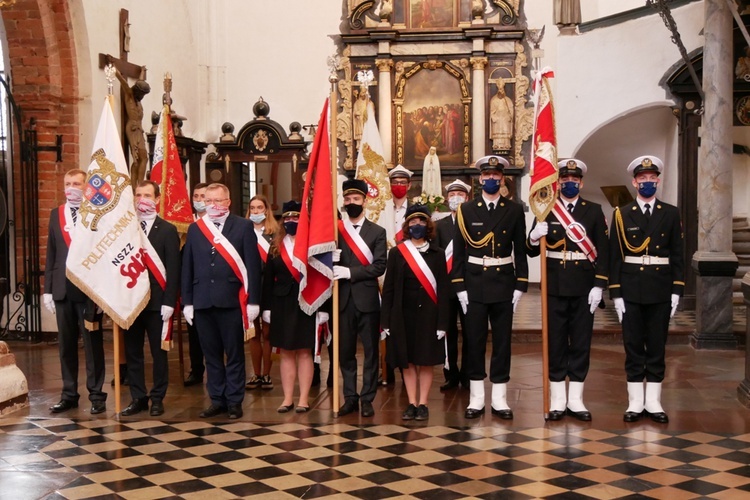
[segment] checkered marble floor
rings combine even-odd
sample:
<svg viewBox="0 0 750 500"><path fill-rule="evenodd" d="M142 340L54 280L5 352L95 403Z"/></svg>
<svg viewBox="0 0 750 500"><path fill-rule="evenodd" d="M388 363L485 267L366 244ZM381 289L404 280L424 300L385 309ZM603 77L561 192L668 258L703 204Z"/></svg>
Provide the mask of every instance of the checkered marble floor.
<svg viewBox="0 0 750 500"><path fill-rule="evenodd" d="M659 431L640 427L609 432L585 427L580 429L477 427L276 423L272 424L189 422L90 420L20 418L0 418L0 497L17 498L257 498L419 498L440 499L465 498L741 498L750 496L750 434L728 436L716 433Z"/></svg>

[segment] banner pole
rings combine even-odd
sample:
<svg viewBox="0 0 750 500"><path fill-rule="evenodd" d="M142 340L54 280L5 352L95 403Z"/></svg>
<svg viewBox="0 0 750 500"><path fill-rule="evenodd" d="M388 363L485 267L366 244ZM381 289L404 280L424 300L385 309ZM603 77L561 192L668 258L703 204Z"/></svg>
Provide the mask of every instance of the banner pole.
<svg viewBox="0 0 750 500"><path fill-rule="evenodd" d="M338 244L338 214L337 203L338 199L337 186L338 182L337 137L337 118L336 89L337 75L333 72L329 79L331 86L329 101L330 111L330 124L331 136L329 141L331 153L331 169L333 208L332 212L334 233L334 241ZM339 281L333 280L332 303L333 345L331 365L333 384L333 390L332 409L334 417L338 417L340 398L339 357Z"/></svg>
<svg viewBox="0 0 750 500"><path fill-rule="evenodd" d="M546 236L543 236L540 241L540 261L541 273L540 277L541 289L542 321L542 339L543 359L542 374L543 378L542 382L543 386L543 412L544 420L548 421L550 408L549 393L550 388L549 381L549 352L548 329L547 273L546 258Z"/></svg>
<svg viewBox="0 0 750 500"><path fill-rule="evenodd" d="M119 368L120 364L120 336L121 334L119 325L113 321L113 337L114 359L114 376L115 384L114 388L115 392L114 396L115 398L115 411L116 415L119 415L121 410L121 387L120 372Z"/></svg>

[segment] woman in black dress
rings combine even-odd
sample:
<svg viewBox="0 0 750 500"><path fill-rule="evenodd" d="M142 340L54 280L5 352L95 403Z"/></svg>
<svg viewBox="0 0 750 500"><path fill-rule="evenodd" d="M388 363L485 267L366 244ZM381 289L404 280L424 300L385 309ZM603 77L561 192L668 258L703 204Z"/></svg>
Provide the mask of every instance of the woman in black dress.
<svg viewBox="0 0 750 500"><path fill-rule="evenodd" d="M284 399L277 411L282 414L291 411L294 407L293 401L295 380L298 376L300 392L296 412L303 413L309 410L308 398L313 375L313 360L312 353L315 341L316 327L316 319L322 323L328 321L328 313L319 311L312 315L308 315L300 309L298 295L301 275L292 265L293 250L301 203L290 201L283 204L282 225L277 232L270 250L264 271L262 295L261 299L264 321L270 323L270 341L272 346L280 349L280 371Z"/></svg>
<svg viewBox="0 0 750 500"><path fill-rule="evenodd" d="M413 205L407 208L403 230L405 240L390 251L382 294L381 326L387 335L386 357L391 366L401 368L410 404L401 416L405 420L424 420L428 418L427 398L433 379L434 365L443 365L445 360L445 332L448 326L450 287L447 271L444 251L433 242L436 233L429 209L423 205Z"/></svg>

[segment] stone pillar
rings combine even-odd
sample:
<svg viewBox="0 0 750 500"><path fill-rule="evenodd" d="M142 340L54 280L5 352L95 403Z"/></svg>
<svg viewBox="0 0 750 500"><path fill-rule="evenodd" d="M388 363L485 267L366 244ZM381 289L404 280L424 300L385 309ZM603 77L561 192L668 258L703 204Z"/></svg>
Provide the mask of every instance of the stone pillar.
<svg viewBox="0 0 750 500"><path fill-rule="evenodd" d="M383 147L383 153L386 164L390 164L393 162L392 151L392 139L393 135L392 116L391 69L393 65L392 59L376 59L375 62L378 68L378 121L379 131Z"/></svg>
<svg viewBox="0 0 750 500"><path fill-rule="evenodd" d="M470 60L472 67L472 155L471 161L475 161L485 155L487 138L486 123L485 76L484 69L488 62L487 57L472 57Z"/></svg>
<svg viewBox="0 0 750 500"><path fill-rule="evenodd" d="M15 360L15 356L11 354L7 343L0 340L0 415L4 415L22 408L29 406L28 393L28 384L25 376L21 370L16 366Z"/></svg>
<svg viewBox="0 0 750 500"><path fill-rule="evenodd" d="M700 187L698 191L698 251L693 255L692 265L697 274L696 291L696 329L691 340L695 348L720 349L733 349L737 347L737 341L732 332L732 281L738 266L738 259L732 251L732 120L733 66L732 15L725 0L705 0L705 12L703 73L704 109L698 167L698 176Z"/></svg>

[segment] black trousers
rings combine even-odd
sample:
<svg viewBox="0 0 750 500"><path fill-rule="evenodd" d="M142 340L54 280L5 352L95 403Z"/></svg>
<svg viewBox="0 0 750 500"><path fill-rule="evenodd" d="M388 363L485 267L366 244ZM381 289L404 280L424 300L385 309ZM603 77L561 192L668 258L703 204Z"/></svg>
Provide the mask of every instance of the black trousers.
<svg viewBox="0 0 750 500"><path fill-rule="evenodd" d="M56 318L58 329L58 337L59 353L63 383L61 399L75 402L79 400L78 383L78 371L79 367L78 346L79 336L83 336L86 368L86 384L90 401L105 401L108 395L102 390L105 378L105 364L103 344L103 336L101 327L95 331L87 331L84 326L84 314L85 302L77 302L65 299L61 301L55 301Z"/></svg>
<svg viewBox="0 0 750 500"><path fill-rule="evenodd" d="M374 400L377 388L379 355L379 312L365 313L358 311L353 300L349 300L346 307L340 311L340 366L343 378L343 387L345 401L356 401L360 399L370 402ZM363 372L363 381L361 393L357 394L357 361L356 357L357 337L362 343L364 353Z"/></svg>
<svg viewBox="0 0 750 500"><path fill-rule="evenodd" d="M147 394L146 389L144 359L144 339L147 335L153 363L152 377L154 382L148 397L153 401L162 401L166 394L168 383L168 353L161 348L161 334L163 322L160 311L143 311L136 319L129 329L124 334L126 355L130 392L133 399L145 398Z"/></svg>
<svg viewBox="0 0 750 500"><path fill-rule="evenodd" d="M623 339L626 357L625 368L628 382L642 382L645 378L647 382L662 382L665 374L665 348L667 340L671 309L671 304L667 302L654 304L640 304L626 301L625 306L626 311L622 319Z"/></svg>
<svg viewBox="0 0 750 500"><path fill-rule="evenodd" d="M467 355L464 362L469 380L483 380L487 375L485 369L485 358L488 330L488 319L492 330L492 349L490 367L490 382L495 383L507 383L510 378L511 344L511 337L513 314L512 301L506 301L487 304L470 301L467 309L465 338L468 345Z"/></svg>
<svg viewBox="0 0 750 500"><path fill-rule="evenodd" d="M213 404L223 406L242 403L245 395L245 369L244 330L240 308L213 308L195 310L194 322L199 333L200 343L205 356L207 376L207 389Z"/></svg>
<svg viewBox="0 0 750 500"><path fill-rule="evenodd" d="M467 381L466 369L466 365L468 346L466 339L466 326L465 317L458 300L455 296L450 299L449 306L449 327L446 333L447 343L447 353L449 368L443 370L446 382L453 382L458 383L463 381ZM461 325L461 330L464 340L462 345L461 368L459 368L458 357L458 341L459 333L458 324L459 320Z"/></svg>
<svg viewBox="0 0 750 500"><path fill-rule="evenodd" d="M590 307L588 303L588 296L570 297L564 297L548 295L549 371L549 380L555 382L564 381L567 377L573 382L584 382L589 369L594 315L590 313Z"/></svg>
<svg viewBox="0 0 750 500"><path fill-rule="evenodd" d="M203 351L201 347L197 328L194 323L193 325L187 324L189 344L190 372L198 377L202 377L205 371Z"/></svg>

